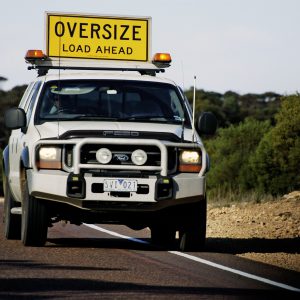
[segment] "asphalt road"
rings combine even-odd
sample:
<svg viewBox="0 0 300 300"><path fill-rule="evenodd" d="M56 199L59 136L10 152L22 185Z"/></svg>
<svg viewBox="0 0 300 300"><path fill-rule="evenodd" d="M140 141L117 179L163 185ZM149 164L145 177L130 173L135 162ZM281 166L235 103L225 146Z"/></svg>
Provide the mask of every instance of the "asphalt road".
<svg viewBox="0 0 300 300"><path fill-rule="evenodd" d="M101 225L92 228L85 225L77 226L60 223L49 229L48 240L45 247L24 247L20 241L9 241L4 238L2 221L0 224L0 299L169 299L229 299L300 299L300 273L286 270L237 257L229 253L222 252L222 245L218 244L221 253L214 252L210 249L215 249L213 240L208 240L207 252L197 253L184 253L176 251L169 251L150 244L149 238L150 234L148 230L132 231L123 226ZM0 202L0 214L2 219L3 205Z"/></svg>

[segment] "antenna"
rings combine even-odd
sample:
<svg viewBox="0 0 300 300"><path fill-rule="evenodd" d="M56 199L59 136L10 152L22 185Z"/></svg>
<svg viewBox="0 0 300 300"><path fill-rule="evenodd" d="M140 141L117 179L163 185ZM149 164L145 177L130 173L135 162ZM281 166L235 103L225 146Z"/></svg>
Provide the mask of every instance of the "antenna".
<svg viewBox="0 0 300 300"><path fill-rule="evenodd" d="M194 143L195 133L195 108L196 92L196 77L194 74L194 86L193 101L193 109L192 107L193 111L192 124L192 140Z"/></svg>
<svg viewBox="0 0 300 300"><path fill-rule="evenodd" d="M57 139L59 139L60 131L60 116L61 98L60 94L59 92L58 94L58 104L57 119L58 123L57 124ZM59 62L58 79L58 90L60 93L61 88L60 72L61 58L61 35L59 38ZM61 16L60 19L61 21Z"/></svg>
<svg viewBox="0 0 300 300"><path fill-rule="evenodd" d="M59 92L58 94L58 100L57 117L57 139L59 139L60 129L60 119L61 103L61 96ZM60 68L58 71L58 90L60 93L61 88L60 73ZM59 65L60 63L60 56L59 58Z"/></svg>
<svg viewBox="0 0 300 300"><path fill-rule="evenodd" d="M184 91L185 89L185 84L184 79L185 81L184 74L183 62L181 59L181 65L182 79L182 87Z"/></svg>

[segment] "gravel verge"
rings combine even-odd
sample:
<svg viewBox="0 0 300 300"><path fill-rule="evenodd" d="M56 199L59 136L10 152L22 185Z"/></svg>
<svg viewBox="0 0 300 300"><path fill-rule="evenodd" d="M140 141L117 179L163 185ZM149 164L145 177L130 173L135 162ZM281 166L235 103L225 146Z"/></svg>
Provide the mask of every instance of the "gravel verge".
<svg viewBox="0 0 300 300"><path fill-rule="evenodd" d="M214 247L218 244L222 247L222 252L228 252L239 256L273 265L300 272L300 191L294 191L278 200L260 203L255 203L243 202L226 207L214 207L209 204L208 211L208 219L207 234L208 240L219 241Z"/></svg>

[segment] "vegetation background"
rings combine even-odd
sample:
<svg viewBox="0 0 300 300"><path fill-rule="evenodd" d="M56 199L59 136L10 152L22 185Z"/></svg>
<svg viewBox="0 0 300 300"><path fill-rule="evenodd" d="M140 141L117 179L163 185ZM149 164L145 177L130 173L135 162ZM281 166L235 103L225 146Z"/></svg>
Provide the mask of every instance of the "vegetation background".
<svg viewBox="0 0 300 300"><path fill-rule="evenodd" d="M216 115L219 125L216 135L212 137L203 137L204 143L210 156L211 168L208 174L208 191L210 201L238 201L247 197L252 200L259 201L267 196L274 197L300 188L300 94L284 96L271 92L260 94L247 94L243 95L230 91L223 94L209 91L196 90L196 115L204 111L211 111ZM4 111L10 107L17 106L26 88L25 85L15 87L8 91L0 90L0 148L3 149L8 142L9 132L4 126ZM192 103L193 89L191 88L185 92L187 99Z"/></svg>

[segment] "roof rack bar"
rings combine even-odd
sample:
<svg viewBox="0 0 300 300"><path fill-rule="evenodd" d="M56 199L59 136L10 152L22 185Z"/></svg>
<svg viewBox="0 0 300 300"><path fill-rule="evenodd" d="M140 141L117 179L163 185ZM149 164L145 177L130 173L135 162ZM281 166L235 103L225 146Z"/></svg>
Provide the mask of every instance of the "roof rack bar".
<svg viewBox="0 0 300 300"><path fill-rule="evenodd" d="M142 75L148 75L155 76L156 73L164 73L165 71L164 69L160 68L152 69L154 68L140 68L120 67L115 67L117 68L111 67L92 67L66 66L52 66L46 65L48 66L35 65L31 65L33 66L28 66L28 70L30 70L34 69L38 70L38 74L39 76L46 75L50 69L71 70L86 70L117 71L133 71L138 72Z"/></svg>
<svg viewBox="0 0 300 300"><path fill-rule="evenodd" d="M147 68L134 68L116 67L118 68L110 67L86 67L66 66L28 66L28 70L37 69L48 69L46 70L52 69L79 70L92 70L119 71L135 71L148 72L152 72L156 73L165 72L165 70L160 68L155 69Z"/></svg>

